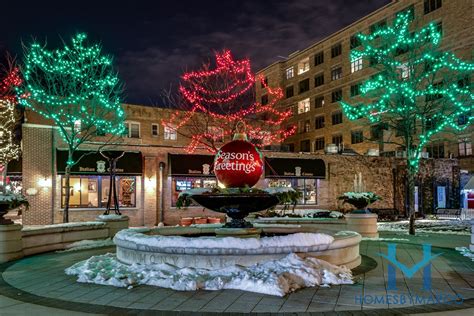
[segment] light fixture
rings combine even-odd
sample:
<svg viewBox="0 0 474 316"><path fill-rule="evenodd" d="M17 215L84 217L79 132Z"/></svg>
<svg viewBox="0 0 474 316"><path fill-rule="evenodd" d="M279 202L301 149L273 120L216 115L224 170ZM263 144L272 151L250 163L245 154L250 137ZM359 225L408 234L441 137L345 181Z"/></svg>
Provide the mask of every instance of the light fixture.
<svg viewBox="0 0 474 316"><path fill-rule="evenodd" d="M151 177L145 177L145 189L148 191L154 191L156 188L156 178L153 176L149 176Z"/></svg>
<svg viewBox="0 0 474 316"><path fill-rule="evenodd" d="M52 180L49 178L47 177L43 177L45 178L40 178L38 181L38 186L42 188L48 188L52 186Z"/></svg>

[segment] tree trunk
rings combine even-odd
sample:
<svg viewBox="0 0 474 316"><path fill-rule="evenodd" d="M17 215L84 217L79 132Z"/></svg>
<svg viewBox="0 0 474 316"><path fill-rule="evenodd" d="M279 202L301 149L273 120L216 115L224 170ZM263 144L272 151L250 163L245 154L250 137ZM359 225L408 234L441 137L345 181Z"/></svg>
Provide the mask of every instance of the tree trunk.
<svg viewBox="0 0 474 316"><path fill-rule="evenodd" d="M416 172L414 168L410 166L410 165L408 160L407 173L407 195L409 222L409 234L411 235L415 235L415 182L415 178Z"/></svg>
<svg viewBox="0 0 474 316"><path fill-rule="evenodd" d="M65 190L66 188L64 205L63 216L63 223L68 223L69 221L69 213L70 193L70 180L71 166L70 162L74 161L73 160L73 153L70 149L68 155L68 161L66 165L65 172Z"/></svg>

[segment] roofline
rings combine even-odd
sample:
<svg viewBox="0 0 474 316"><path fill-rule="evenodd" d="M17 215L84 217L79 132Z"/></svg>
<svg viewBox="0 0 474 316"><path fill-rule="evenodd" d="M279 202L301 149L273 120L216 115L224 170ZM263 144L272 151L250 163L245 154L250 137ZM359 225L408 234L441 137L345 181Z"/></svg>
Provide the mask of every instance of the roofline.
<svg viewBox="0 0 474 316"><path fill-rule="evenodd" d="M337 31L325 37L317 42L312 44L304 49L291 53L287 56L294 55L290 58L294 58L302 54L325 41L326 41L335 36L343 32L364 20L397 3L397 1L392 0L391 2L385 5L363 17L359 19ZM284 61L276 61L265 67L257 71L256 74L258 74L277 64L285 63L289 58Z"/></svg>

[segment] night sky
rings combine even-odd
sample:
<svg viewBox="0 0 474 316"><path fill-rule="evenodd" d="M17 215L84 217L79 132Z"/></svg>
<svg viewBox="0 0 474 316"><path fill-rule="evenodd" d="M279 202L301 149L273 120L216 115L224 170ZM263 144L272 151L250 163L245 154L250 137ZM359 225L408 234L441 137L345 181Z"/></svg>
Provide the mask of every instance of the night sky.
<svg viewBox="0 0 474 316"><path fill-rule="evenodd" d="M23 54L21 42L28 43L34 38L40 41L47 41L50 48L60 44L61 38L68 41L75 32L87 32L90 39L101 42L106 52L115 56L117 68L125 84L125 101L131 104L160 105L162 90L176 85L180 75L187 69L195 69L204 61L208 61L214 50L230 49L236 58L250 58L255 71L295 51L306 47L390 2L390 0L360 0L352 1L336 0L216 1L205 0L185 1L150 1L146 4L136 0L108 2L97 0L93 2L81 1L62 1L58 4L46 1L35 1L30 4L24 1L8 1L8 13L3 13L0 19L0 50L8 50L19 57Z"/></svg>

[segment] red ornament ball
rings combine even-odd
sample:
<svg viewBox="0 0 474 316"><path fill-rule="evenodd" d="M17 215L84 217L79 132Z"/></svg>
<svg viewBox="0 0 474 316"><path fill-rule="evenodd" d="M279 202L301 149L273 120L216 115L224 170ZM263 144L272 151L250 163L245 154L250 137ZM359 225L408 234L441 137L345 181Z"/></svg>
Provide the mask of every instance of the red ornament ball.
<svg viewBox="0 0 474 316"><path fill-rule="evenodd" d="M258 151L254 145L247 141L243 140L234 140L221 147L215 157L214 164L214 172L219 182L221 182L227 188L235 188L248 186L251 187L255 185L259 180L263 172L263 159L262 154Z"/></svg>

